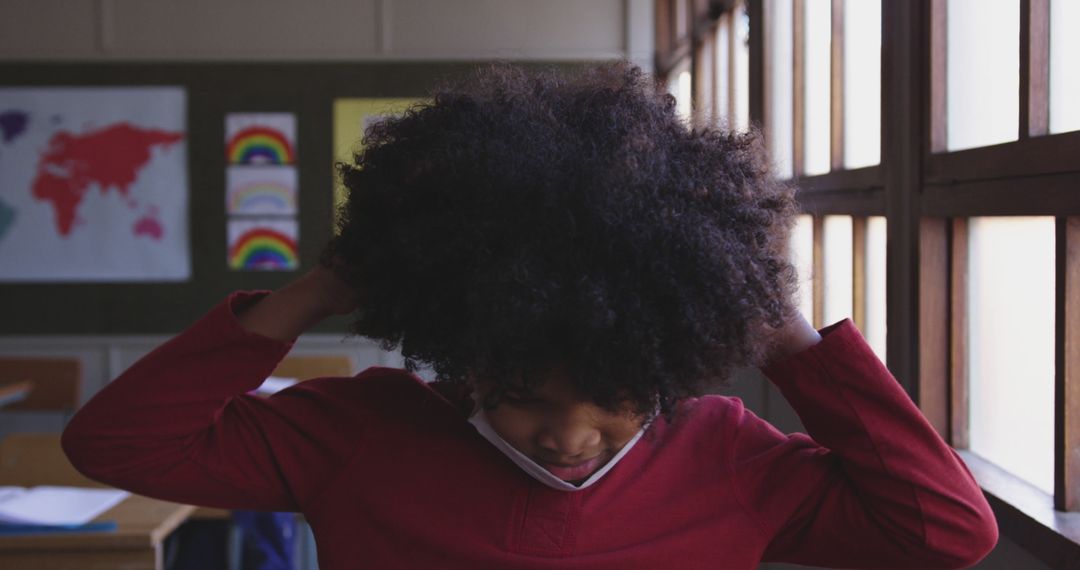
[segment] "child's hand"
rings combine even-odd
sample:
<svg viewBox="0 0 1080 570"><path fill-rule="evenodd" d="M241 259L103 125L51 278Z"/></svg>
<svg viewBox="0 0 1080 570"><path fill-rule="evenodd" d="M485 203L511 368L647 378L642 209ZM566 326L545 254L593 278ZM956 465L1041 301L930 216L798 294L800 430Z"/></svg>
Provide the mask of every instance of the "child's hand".
<svg viewBox="0 0 1080 570"><path fill-rule="evenodd" d="M282 340L291 340L332 314L344 314L356 310L359 300L355 291L339 278L333 270L320 265L296 280L267 296L237 315L239 323L247 330L265 336Z"/></svg>
<svg viewBox="0 0 1080 570"><path fill-rule="evenodd" d="M317 295L319 302L329 314L347 314L356 310L359 305L358 293L335 274L333 269L318 265L300 279L310 280L312 286L311 290Z"/></svg>

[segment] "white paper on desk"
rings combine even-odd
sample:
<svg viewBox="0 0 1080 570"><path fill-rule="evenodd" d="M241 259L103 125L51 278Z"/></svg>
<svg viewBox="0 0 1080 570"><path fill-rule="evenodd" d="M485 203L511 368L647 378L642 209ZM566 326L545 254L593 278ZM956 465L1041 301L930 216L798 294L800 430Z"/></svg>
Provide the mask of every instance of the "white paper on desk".
<svg viewBox="0 0 1080 570"><path fill-rule="evenodd" d="M7 499L26 492L27 489L23 487L13 486L0 486L0 505Z"/></svg>
<svg viewBox="0 0 1080 570"><path fill-rule="evenodd" d="M270 376L256 389L256 393L260 395L270 395L296 384L299 380L295 378L288 378L284 377Z"/></svg>
<svg viewBox="0 0 1080 570"><path fill-rule="evenodd" d="M0 523L55 525L79 525L87 523L128 497L131 494L123 490L70 487L38 486L17 492L5 492L0 501ZM7 491L12 488L3 488Z"/></svg>

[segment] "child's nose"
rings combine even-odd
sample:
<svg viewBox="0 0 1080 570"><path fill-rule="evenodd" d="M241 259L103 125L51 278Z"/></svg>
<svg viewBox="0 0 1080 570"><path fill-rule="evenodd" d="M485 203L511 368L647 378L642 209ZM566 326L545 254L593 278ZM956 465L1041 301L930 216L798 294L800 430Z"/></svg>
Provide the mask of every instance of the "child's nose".
<svg viewBox="0 0 1080 570"><path fill-rule="evenodd" d="M592 452L599 446L601 434L599 430L594 426L588 423L577 421L550 425L539 434L538 445L562 459L567 460Z"/></svg>

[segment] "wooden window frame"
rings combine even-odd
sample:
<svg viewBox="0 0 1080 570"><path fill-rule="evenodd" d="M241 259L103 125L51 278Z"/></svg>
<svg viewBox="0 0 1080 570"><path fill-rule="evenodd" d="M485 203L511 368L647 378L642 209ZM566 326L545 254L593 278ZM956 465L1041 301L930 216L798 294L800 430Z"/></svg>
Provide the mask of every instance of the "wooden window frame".
<svg viewBox="0 0 1080 570"><path fill-rule="evenodd" d="M771 30L769 0L747 0L750 22L750 119L770 137L770 35L789 32L793 37L793 170L803 211L814 216L814 322L820 326L822 317L823 215L853 215L855 297L852 316L865 323L864 258L866 216L884 216L887 220L887 364L933 425L959 452L987 492L1003 534L1052 567L1066 567L1080 559L1080 511L1080 496L1080 191L1080 167L1074 158L1080 154L1080 132L1048 134L1049 0L1020 0L1020 88L1018 139L1012 142L944 153L946 84L946 0L882 0L881 164L853 169L843 169L843 0L831 0L833 29L830 173L804 177L802 144L803 0L793 0L793 30ZM1056 216L1055 395L1055 494L1052 498L964 449L967 445L966 290L967 220L972 216L1029 215ZM711 10L731 8L732 1L712 1ZM659 74L671 68L658 65Z"/></svg>
<svg viewBox="0 0 1080 570"><path fill-rule="evenodd" d="M806 211L816 215L831 214L849 214L855 216L886 215L883 173L881 164L851 169L844 168L844 85L843 44L845 0L831 0L832 35L830 66L831 99L830 112L830 173L803 177L804 159L803 147L804 141L804 44L805 0L794 0L793 5L793 106L794 129L792 142L794 182L801 188L800 201ZM881 142L884 147L884 128ZM757 0L758 5L764 0Z"/></svg>
<svg viewBox="0 0 1080 570"><path fill-rule="evenodd" d="M921 132L889 133L891 142L912 134L921 140L921 156L910 156L917 146L904 153L895 148L890 156L903 158L906 172L894 174L911 180L907 198L890 197L890 202L907 202L906 216L919 219L917 268L920 286L913 300L919 308L917 360L920 367L913 394L932 424L957 448L989 496L1004 534L1052 567L1067 567L1080 558L1080 511L1080 496L1080 374L1080 356L1075 333L1080 324L1080 200L1075 190L1080 184L1080 167L1073 158L1080 152L1080 132L1048 135L1048 0L1020 0L1020 75L1017 141L946 153L947 39L946 0L935 0L903 6L899 0L885 0L893 40L912 42L901 50L893 50L893 69L914 80L914 88L894 82L888 95L911 111ZM968 218L997 215L1029 215L1056 216L1055 382L1055 494L1051 497L968 451L967 292Z"/></svg>
<svg viewBox="0 0 1080 570"><path fill-rule="evenodd" d="M694 47L694 55L692 59L692 73L693 107L696 111L695 116L695 126L701 127L719 117L716 103L717 99L715 88L719 62L715 37L714 33L706 33L701 36L700 40Z"/></svg>
<svg viewBox="0 0 1080 570"><path fill-rule="evenodd" d="M654 60L656 77L665 84L681 69L692 69L692 82L694 121L694 127L703 127L716 121L723 121L727 124L734 124L737 110L736 89L736 79L737 67L734 63L736 55L737 42L735 13L745 0L685 0L689 11L687 28L688 33L679 36L672 22L679 19L676 10L678 0L657 0L655 4L657 48ZM727 47L726 108L720 108L714 80L719 73L719 56L716 43L716 33L719 26L727 27ZM750 96L753 102L754 90L752 86Z"/></svg>

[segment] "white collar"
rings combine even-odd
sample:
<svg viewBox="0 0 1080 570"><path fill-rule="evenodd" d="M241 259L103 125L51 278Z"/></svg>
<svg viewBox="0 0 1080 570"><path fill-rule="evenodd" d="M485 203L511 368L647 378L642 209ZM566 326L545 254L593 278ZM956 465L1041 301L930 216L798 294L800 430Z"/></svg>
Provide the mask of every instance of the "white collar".
<svg viewBox="0 0 1080 570"><path fill-rule="evenodd" d="M480 434L523 470L538 481L554 489L564 491L580 491L594 484L615 466L634 446L641 438L647 426L643 426L622 448L619 452L602 467L577 486L557 477L511 445L497 434L488 421L481 404L477 401L474 405L474 412L468 420Z"/></svg>

